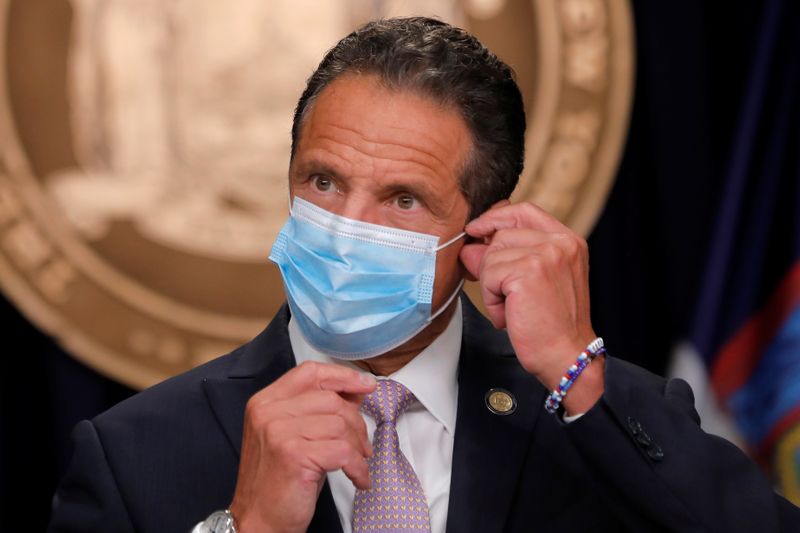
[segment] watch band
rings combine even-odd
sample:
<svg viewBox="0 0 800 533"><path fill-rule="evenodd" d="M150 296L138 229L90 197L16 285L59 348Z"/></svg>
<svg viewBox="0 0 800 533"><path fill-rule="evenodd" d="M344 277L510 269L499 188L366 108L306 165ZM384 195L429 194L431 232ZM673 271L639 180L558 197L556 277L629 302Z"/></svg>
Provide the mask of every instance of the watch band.
<svg viewBox="0 0 800 533"><path fill-rule="evenodd" d="M201 525L199 529L200 533L237 533L233 516L229 509L222 510L213 512Z"/></svg>

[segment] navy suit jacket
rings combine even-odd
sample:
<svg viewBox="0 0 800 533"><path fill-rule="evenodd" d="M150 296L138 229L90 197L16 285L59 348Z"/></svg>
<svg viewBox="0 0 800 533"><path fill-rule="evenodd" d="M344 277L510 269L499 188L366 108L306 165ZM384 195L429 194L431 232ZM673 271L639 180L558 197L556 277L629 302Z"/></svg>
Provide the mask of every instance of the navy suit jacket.
<svg viewBox="0 0 800 533"><path fill-rule="evenodd" d="M493 328L464 297L464 331L459 367L458 405L447 532L554 531L680 531L759 532L800 531L800 511L775 493L759 469L732 444L701 431L689 386L681 380L668 381L610 356L606 362L606 390L601 400L579 420L568 425L543 410L546 390L519 365L506 334ZM144 391L91 420L79 423L73 432L74 452L71 464L55 496L50 531L145 532L186 532L213 511L229 506L236 483L245 404L250 397L295 365L287 330L289 315L285 305L265 330L252 341L226 355ZM309 532L342 531L327 483L321 493ZM510 391L517 400L517 409L508 416L493 415L484 404L487 390L499 387Z"/></svg>

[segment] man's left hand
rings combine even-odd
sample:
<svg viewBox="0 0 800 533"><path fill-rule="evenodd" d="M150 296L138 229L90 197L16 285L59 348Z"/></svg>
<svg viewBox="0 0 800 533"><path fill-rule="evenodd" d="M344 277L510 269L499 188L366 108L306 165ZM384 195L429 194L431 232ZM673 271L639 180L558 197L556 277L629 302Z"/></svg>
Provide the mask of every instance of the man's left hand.
<svg viewBox="0 0 800 533"><path fill-rule="evenodd" d="M530 203L512 204L505 200L466 225L465 232L477 241L464 246L459 257L470 275L479 281L481 293L489 317L495 327L506 328L517 355L523 367L538 378L548 390L552 390L583 349L596 337L591 325L590 316L588 275L589 266L587 242L543 210ZM603 393L602 359L598 359L583 372L564 400L565 409L571 414L582 413L588 410Z"/></svg>

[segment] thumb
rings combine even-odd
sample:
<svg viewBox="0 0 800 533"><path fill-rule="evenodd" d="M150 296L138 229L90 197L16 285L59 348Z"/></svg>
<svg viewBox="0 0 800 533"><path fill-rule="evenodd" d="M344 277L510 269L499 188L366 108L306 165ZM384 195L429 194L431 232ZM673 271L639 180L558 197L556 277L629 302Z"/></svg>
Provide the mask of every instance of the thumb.
<svg viewBox="0 0 800 533"><path fill-rule="evenodd" d="M475 281L479 279L480 265L483 257L488 247L488 245L481 243L471 243L463 246L459 254L461 262L466 270L468 275L466 277L471 281Z"/></svg>

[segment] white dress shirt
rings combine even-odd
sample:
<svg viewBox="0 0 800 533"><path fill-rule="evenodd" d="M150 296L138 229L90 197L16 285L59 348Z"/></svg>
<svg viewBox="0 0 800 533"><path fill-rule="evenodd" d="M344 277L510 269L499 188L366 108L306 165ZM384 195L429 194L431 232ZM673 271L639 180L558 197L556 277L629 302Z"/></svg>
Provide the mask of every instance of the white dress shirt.
<svg viewBox="0 0 800 533"><path fill-rule="evenodd" d="M457 374L462 336L462 319L461 302L459 301L448 326L432 343L401 369L387 377L405 385L418 399L398 419L396 424L400 448L417 474L427 499L429 507L432 533L443 533L446 527L457 407L458 387ZM344 533L352 533L352 516L355 487L342 471L328 473L328 481ZM350 363L334 359L316 350L306 341L294 320L290 319L288 328L291 345L298 365L307 360L348 366L362 373L368 373ZM367 426L368 436L372 439L376 424L371 417L362 413Z"/></svg>

